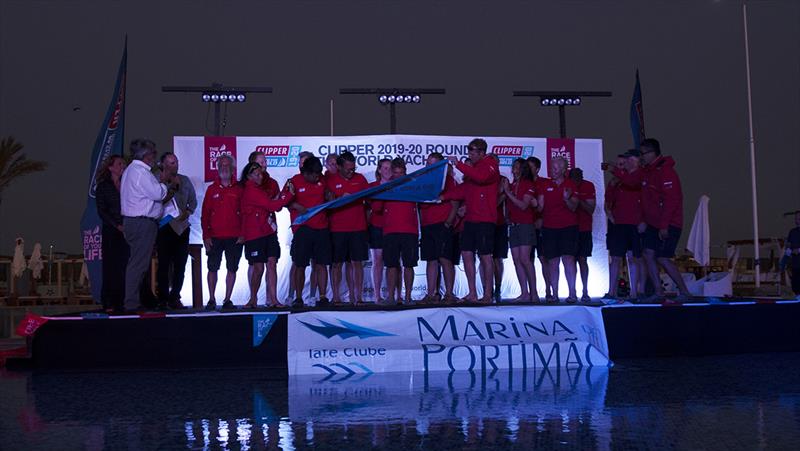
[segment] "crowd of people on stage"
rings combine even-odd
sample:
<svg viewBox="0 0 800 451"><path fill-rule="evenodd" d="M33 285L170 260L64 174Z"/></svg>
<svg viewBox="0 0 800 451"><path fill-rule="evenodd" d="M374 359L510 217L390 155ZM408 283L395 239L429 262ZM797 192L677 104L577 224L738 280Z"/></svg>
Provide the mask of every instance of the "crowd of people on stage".
<svg viewBox="0 0 800 451"><path fill-rule="evenodd" d="M377 303L395 304L423 303L499 302L504 260L510 251L521 293L514 301L557 303L562 265L568 289L567 303L588 302L589 270L587 259L592 253L592 217L597 205L595 185L583 178L583 171L558 156L549 162L549 179L539 175L543 163L536 157L513 160L511 181L500 173L498 156L488 153L485 139L473 139L468 146L468 156L462 161L450 161L439 202L425 203L363 199L320 212L292 229L289 298L282 304L277 297L277 263L281 256L275 213L287 207L292 220L314 206L406 175L406 162L401 156L379 160L372 182L357 170L355 156L349 152L328 156L324 162L309 152L299 154L299 171L282 186L269 174L264 153L253 152L238 178L234 158L224 155L218 161L217 179L207 187L200 213L203 243L207 256L208 310L218 307L215 295L223 257L225 261L225 294L221 308L234 308L232 294L243 253L247 262L250 296L245 308L255 308L262 283L266 286L266 307L302 306L313 297L317 306L363 303L365 261L372 259L372 280ZM189 246L189 218L198 207L193 184L179 172L179 159L169 151L157 159L156 145L150 140L134 140L130 147L132 161L128 166L120 155L107 158L98 176L97 207L103 223L103 306L114 311L141 309L142 291L150 291L147 277L154 248L157 252L157 305L162 308L183 308L180 298ZM671 158L662 156L659 141L646 138L639 148L618 155L616 163L602 165L612 175L605 190L605 212L608 219L607 247L610 255L609 298L618 299L617 281L626 262L630 281L629 300L650 302L664 299L659 266L675 281L680 292L677 303L690 295L673 260L683 222L681 185ZM412 300L414 270L420 259L426 262L427 290L423 299ZM454 294L455 266L463 263L469 293L460 298ZM533 262L540 259L545 286L540 294ZM429 166L446 158L436 151L426 158ZM307 269L310 265L310 297L303 299ZM648 297L643 294L648 277L656 291ZM347 301L339 291L344 279L349 297ZM578 273L583 284L580 297L577 289ZM380 299L384 282L386 299Z"/></svg>

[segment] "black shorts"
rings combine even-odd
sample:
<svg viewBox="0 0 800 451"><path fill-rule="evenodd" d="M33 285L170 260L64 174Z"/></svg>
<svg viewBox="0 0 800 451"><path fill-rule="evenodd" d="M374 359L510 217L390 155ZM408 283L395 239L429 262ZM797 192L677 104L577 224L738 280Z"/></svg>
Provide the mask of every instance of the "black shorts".
<svg viewBox="0 0 800 451"><path fill-rule="evenodd" d="M531 261L535 260L537 253L540 258L544 257L543 256L542 246L543 246L542 228L536 228L535 231L536 241L534 246L532 246L531 253Z"/></svg>
<svg viewBox="0 0 800 451"><path fill-rule="evenodd" d="M573 256L577 254L578 238L579 234L577 225L568 227L555 229L551 228L542 228L542 254L546 259L550 259L565 256Z"/></svg>
<svg viewBox="0 0 800 451"><path fill-rule="evenodd" d="M425 261L433 261L443 257L451 261L454 251L454 234L452 228L445 227L444 223L437 223L421 227L421 241L420 245L421 253L421 259Z"/></svg>
<svg viewBox="0 0 800 451"><path fill-rule="evenodd" d="M244 242L245 256L249 264L260 263L267 263L269 258L280 259L280 246L278 242L276 232L269 235Z"/></svg>
<svg viewBox="0 0 800 451"><path fill-rule="evenodd" d="M306 226L300 226L296 231L293 238L290 252L295 266L304 268L309 266L311 259L314 259L315 264L326 265L330 265L332 260L332 251L330 233L328 229L316 229Z"/></svg>
<svg viewBox="0 0 800 451"><path fill-rule="evenodd" d="M455 266L459 265L461 260L460 233L454 231L452 235L452 253L450 259Z"/></svg>
<svg viewBox="0 0 800 451"><path fill-rule="evenodd" d="M495 224L488 222L464 222L464 229L460 235L460 246L462 252L472 252L481 255L489 255L493 254L494 250Z"/></svg>
<svg viewBox="0 0 800 451"><path fill-rule="evenodd" d="M577 251L575 256L580 258L591 257L593 248L593 237L591 231L579 231L578 236L578 242Z"/></svg>
<svg viewBox="0 0 800 451"><path fill-rule="evenodd" d="M641 257L642 251L642 239L638 231L637 225L631 224L609 224L607 236L607 247L609 251L609 255L613 257L624 257L629 250L635 258Z"/></svg>
<svg viewBox="0 0 800 451"><path fill-rule="evenodd" d="M648 225L645 231L643 239L643 245L644 249L650 249L655 251L655 258L673 258L680 238L682 229L672 226L673 225L668 226L668 237L664 240L660 240L658 229L649 225Z"/></svg>
<svg viewBox="0 0 800 451"><path fill-rule="evenodd" d="M383 245L382 236L383 238L383 232L381 227L377 227L371 225L368 226L369 244L369 249L382 249Z"/></svg>
<svg viewBox="0 0 800 451"><path fill-rule="evenodd" d="M356 232L331 232L332 252L332 259L333 263L340 263L356 261L364 261L369 259L369 249L368 236L366 231L360 231Z"/></svg>
<svg viewBox="0 0 800 451"><path fill-rule="evenodd" d="M508 224L504 224L502 225L495 225L494 232L494 237L493 250L492 254L494 259L504 259L508 257L509 239Z"/></svg>
<svg viewBox="0 0 800 451"><path fill-rule="evenodd" d="M226 268L229 272L236 272L243 252L243 244L237 244L237 238L211 238L211 248L207 250L207 267L209 272L215 272L219 270L221 265L221 261L223 253L225 254Z"/></svg>
<svg viewBox="0 0 800 451"><path fill-rule="evenodd" d="M417 235L408 233L391 233L383 236L383 256L384 266L388 268L400 268L402 259L402 267L407 268L411 268L416 267L419 259L419 245Z"/></svg>

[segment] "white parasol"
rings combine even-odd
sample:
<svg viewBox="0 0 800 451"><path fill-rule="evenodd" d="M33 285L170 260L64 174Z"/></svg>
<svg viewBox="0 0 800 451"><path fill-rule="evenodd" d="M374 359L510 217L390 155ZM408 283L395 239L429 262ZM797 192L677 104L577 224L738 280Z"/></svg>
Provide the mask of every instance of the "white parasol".
<svg viewBox="0 0 800 451"><path fill-rule="evenodd" d="M695 260L702 266L708 266L710 262L710 236L709 213L708 209L710 200L708 196L702 194L698 206L687 242L686 249L692 253Z"/></svg>
<svg viewBox="0 0 800 451"><path fill-rule="evenodd" d="M26 268L26 264L24 254L24 239L19 236L16 240L16 245L14 255L12 260L11 269L13 277L17 278L21 277Z"/></svg>
<svg viewBox="0 0 800 451"><path fill-rule="evenodd" d="M27 267L32 271L33 278L37 280L42 278L41 277L44 266L42 258L41 249L41 243L35 243L33 251L28 263Z"/></svg>

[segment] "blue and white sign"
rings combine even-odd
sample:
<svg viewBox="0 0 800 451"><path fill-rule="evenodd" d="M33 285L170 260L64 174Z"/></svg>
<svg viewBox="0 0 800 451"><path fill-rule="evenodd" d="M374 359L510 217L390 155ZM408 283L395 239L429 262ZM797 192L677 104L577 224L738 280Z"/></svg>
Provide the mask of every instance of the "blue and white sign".
<svg viewBox="0 0 800 451"><path fill-rule="evenodd" d="M325 311L294 314L288 317L288 366L290 375L345 375L402 371L476 371L513 370L523 368L577 368L610 365L608 347L602 318L601 309L581 306L497 306L499 307L418 309L405 311L347 312Z"/></svg>

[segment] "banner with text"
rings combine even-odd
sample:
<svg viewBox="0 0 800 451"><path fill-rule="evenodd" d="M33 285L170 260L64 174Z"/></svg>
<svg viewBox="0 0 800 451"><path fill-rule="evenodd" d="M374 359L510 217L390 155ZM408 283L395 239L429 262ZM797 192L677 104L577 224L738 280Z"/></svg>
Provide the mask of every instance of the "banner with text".
<svg viewBox="0 0 800 451"><path fill-rule="evenodd" d="M311 374L329 375L405 371L491 371L500 369L581 367L608 366L610 362L601 309L581 306L555 306L549 307L509 306L503 307L418 309L403 311L347 312L325 311L294 314L288 317L288 366L290 375Z"/></svg>
<svg viewBox="0 0 800 451"><path fill-rule="evenodd" d="M405 159L410 173L423 167L430 152L440 152L450 160L461 160L467 157L467 145L473 137L460 136L412 135L374 135L369 136L326 136L264 137L246 136L217 138L195 136L174 138L174 150L180 161L181 172L193 182L197 194L198 202L202 203L208 183L207 178L216 167L216 159L222 153L234 153L238 174L247 163L247 155L257 150L265 154L269 173L282 187L289 178L298 173L299 153L306 150L323 159L329 155L349 151L355 155L357 170L370 181L374 180L378 159L400 157ZM605 182L600 165L603 160L602 141L598 139L570 139L565 142L551 141L549 147L547 138L499 137L484 137L488 144L488 151L499 156L501 174L511 179L511 166L515 158L538 157L542 162L541 176L548 176L547 162L553 154L566 156L572 165L583 168L585 179L594 183L597 191L597 205L593 220L594 251L588 262L590 269L590 295L599 296L608 291L607 253L605 247L606 222L603 205ZM289 289L290 247L292 235L288 210L277 212L278 239L283 257L278 260L278 298L285 301ZM505 299L519 296L520 290L510 257L501 284L501 294ZM235 302L244 303L249 297L247 271L238 271L233 296ZM372 278L372 261L365 261L363 299L374 300L377 294ZM426 294L425 265L422 261L416 268L412 296L420 298ZM191 228L190 243L202 244L200 221L201 208L190 217ZM455 292L459 297L467 294L467 285L463 265L458 265L456 271ZM538 287L545 287L538 259L535 263ZM183 299L191 298L191 284L184 284ZM217 298L224 297L224 284L217 284ZM206 255L203 251L202 280L206 279ZM346 300L348 295L343 277L341 293ZM567 295L565 281L560 284L562 298ZM265 290L259 292L259 303L265 302ZM207 285L203 283L204 299L208 299ZM382 298L386 298L385 282L381 288ZM455 178L460 181L461 174L454 169ZM310 296L308 281L304 292ZM187 281L191 273L187 265Z"/></svg>

